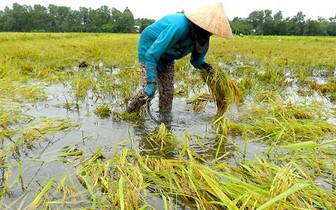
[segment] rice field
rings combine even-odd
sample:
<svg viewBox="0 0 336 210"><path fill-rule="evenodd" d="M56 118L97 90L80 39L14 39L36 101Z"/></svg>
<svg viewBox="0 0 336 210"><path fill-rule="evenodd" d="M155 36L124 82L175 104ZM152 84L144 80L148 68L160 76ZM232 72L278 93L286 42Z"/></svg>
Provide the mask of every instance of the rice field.
<svg viewBox="0 0 336 210"><path fill-rule="evenodd" d="M207 59L221 75L227 75L227 81L218 76L219 80L234 88L234 100L227 95L231 93L227 88L224 95L208 85L202 72L191 67L188 56L176 62L176 68L173 110L170 115L161 115L158 111L158 96L151 102L151 112L162 124L157 124L148 116L145 107L137 114L124 113L127 102L140 86L140 77L136 48L139 34L29 33L0 33L0 200L0 209L259 209L336 209L336 56L335 37L282 37L248 36L227 40L215 36L211 38L210 48ZM223 102L221 111L216 107L216 93L221 97L227 97L227 104Z"/></svg>

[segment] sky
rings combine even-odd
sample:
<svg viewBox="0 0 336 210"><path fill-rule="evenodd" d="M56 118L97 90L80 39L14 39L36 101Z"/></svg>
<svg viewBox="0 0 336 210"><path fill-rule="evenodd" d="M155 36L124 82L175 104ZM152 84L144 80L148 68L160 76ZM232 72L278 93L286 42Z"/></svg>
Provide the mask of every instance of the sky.
<svg viewBox="0 0 336 210"><path fill-rule="evenodd" d="M131 11L135 18L147 18L156 20L165 15L178 12L183 10L185 11L203 6L210 3L222 1L228 17L231 21L235 17L239 17L246 18L251 12L269 9L275 14L276 12L281 11L284 17L292 17L301 11L306 15L306 18L315 19L319 17L328 18L336 16L336 0L221 0L143 0L0 0L0 10L3 10L7 6L11 8L13 3L17 3L21 5L32 5L39 4L47 7L50 3L59 6L66 6L70 7L74 10L78 10L81 7L96 9L104 5L120 10L122 12L127 6Z"/></svg>

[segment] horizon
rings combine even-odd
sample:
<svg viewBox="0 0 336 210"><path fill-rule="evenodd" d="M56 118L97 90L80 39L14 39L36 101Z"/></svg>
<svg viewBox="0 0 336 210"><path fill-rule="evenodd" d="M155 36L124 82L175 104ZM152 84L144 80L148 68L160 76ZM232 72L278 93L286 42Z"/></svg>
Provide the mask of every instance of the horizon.
<svg viewBox="0 0 336 210"><path fill-rule="evenodd" d="M199 0L193 0L194 4L189 4L190 0L179 1L177 0L172 0L169 2L180 2L179 4L169 3L160 1L144 0L144 2L151 2L151 8L145 9L143 7L144 3L131 1L101 1L95 2L84 0L80 1L76 0L72 1L57 0L50 0L41 2L38 0L9 0L5 2L0 1L0 10L4 11L5 7L12 8L13 4L16 3L29 6L40 5L47 7L51 4L58 6L64 6L69 7L73 10L77 10L81 7L96 9L106 5L110 8L115 8L122 11L128 7L134 16L135 19L142 18L152 19L156 20L167 14L200 7L207 4L218 1L211 0L206 2ZM336 12L322 2L332 2L332 0L320 0L318 6L311 9L315 2L307 2L303 0L297 0L290 4L280 3L276 0L259 0L257 5L250 0L238 0L234 1L222 1L229 20L231 20L236 17L247 18L253 11L271 10L273 15L281 10L284 19L288 17L294 17L297 13L301 12L305 15L305 19L312 19L316 20L321 17L327 19L336 17ZM281 2L288 2L291 0L285 0ZM298 3L299 2L304 2L304 4ZM244 8L240 6L244 4Z"/></svg>

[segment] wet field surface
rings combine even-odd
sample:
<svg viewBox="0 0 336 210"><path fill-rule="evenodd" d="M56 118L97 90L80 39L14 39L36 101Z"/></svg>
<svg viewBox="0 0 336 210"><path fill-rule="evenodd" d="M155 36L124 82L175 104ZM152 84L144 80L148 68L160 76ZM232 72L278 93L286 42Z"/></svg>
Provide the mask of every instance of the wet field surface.
<svg viewBox="0 0 336 210"><path fill-rule="evenodd" d="M75 175L75 170L71 162L65 160L59 156L64 150L69 148L77 150L85 150L88 156L100 149L106 156L113 157L115 147L120 145L143 151L145 155L150 149L146 147L146 143L143 138L155 128L158 124L147 115L140 123L131 122L116 118L112 115L103 119L93 112L102 102L89 96L84 100L78 102L72 94L70 88L60 84L44 87L49 99L23 107L23 114L42 120L46 118L57 119L70 119L77 127L65 132L59 132L49 136L45 136L46 140L43 141L21 154L19 158L22 163L24 176L22 178L22 182L26 189L41 187L38 180L42 180L49 176L58 179L69 173ZM207 103L203 111L199 113L193 112L191 105L187 104L184 98L175 98L173 104L173 111L168 114L160 114L158 111L158 100L154 99L151 103L150 109L153 116L159 121L164 123L169 130L178 138L183 138L186 134L208 140L200 144L195 137L190 145L195 151L203 157L211 159L214 155L212 150L206 148L216 148L218 145L213 125L213 118L216 108L214 103ZM251 141L247 143L239 136L230 136L231 144L229 140L225 148L225 159L229 164L234 165L240 160L244 158L251 159L255 159L255 155L262 155L269 147L261 143ZM293 87L286 90L289 101L302 101L308 99L300 97ZM226 118L233 119L238 115L240 110L233 104L225 114ZM15 189L12 195L19 195L23 193L22 189ZM325 99L317 95L311 99L323 101ZM331 117L327 120L331 123L335 123L335 119ZM334 106L331 102L328 106L331 108ZM73 177L75 182L77 178ZM8 198L10 203L12 199ZM12 173L19 173L15 171Z"/></svg>
<svg viewBox="0 0 336 210"><path fill-rule="evenodd" d="M43 186L45 178L51 177L57 180L62 178L66 174L72 174L74 183L76 183L74 163L70 159L59 157L65 150L70 149L77 151L84 150L87 156L101 149L106 156L113 157L115 147L120 145L142 151L147 155L149 150L143 137L159 125L147 115L140 123L136 123L119 119L115 119L113 115L105 118L97 116L94 111L100 102L90 97L79 103L79 106L75 106L76 101L68 88L63 85L52 85L45 88L48 99L33 104L29 104L23 108L23 115L31 116L37 121L45 119L69 119L73 123L78 125L77 127L68 131L45 136L43 140L29 149L25 149L17 158L21 163L24 176L22 178L22 185L25 189L15 189L12 193L14 197L8 197L8 203L14 202L19 195L27 193L27 189L35 189ZM191 109L191 105L186 104L185 99L175 98L173 104L173 112L163 115L158 112L158 102L156 98L152 101L150 109L153 116L158 120L164 123L170 131L178 138L183 138L186 134L195 137L208 140L202 143L198 142L197 138L189 145L199 154L203 157L211 159L214 155L214 151L206 148L216 148L218 144L212 123L216 108L214 103L208 103L203 111L199 113L194 113ZM253 159L255 154L261 154L268 147L263 147L262 143L250 142L247 146L247 153L237 152L235 146L229 143L225 145L226 159L229 163L235 165L236 159L247 158ZM238 137L232 137L232 141L243 150L245 142ZM226 114L227 117L233 117L238 112L237 108L231 108ZM13 173L19 173L18 169L14 169ZM75 184L80 187L79 183Z"/></svg>
<svg viewBox="0 0 336 210"><path fill-rule="evenodd" d="M310 186L296 193L298 200L293 200L285 205L294 205L303 200L302 196L314 197L314 204L309 204L312 208L324 202L330 202L324 193L335 196L335 131L336 121L335 88L336 70L329 55L322 54L333 47L319 49L327 44L318 39L309 40L305 43L289 38L280 42L276 39L272 43L258 37L250 41L246 38L235 40L242 43L230 45L225 43L232 54L222 55L223 42L217 42L220 54L211 54L210 58L237 80L244 97L238 104L231 104L221 121L213 122L216 111L215 103L203 100L200 112L195 112L194 107L199 101L190 103L198 93L210 93L206 86L187 62L179 62L176 74L176 95L173 104L173 111L169 114L159 113L157 96L152 102L150 109L153 116L158 120L164 122L169 132L168 136L178 140L179 145L160 152L149 145L148 136L157 141L158 124L146 114L146 110L135 120L123 118L124 101L135 91L138 80L131 71L136 71L137 67L133 60L121 60L131 57L128 50L123 51L123 55L115 56L116 50L111 50L113 55L120 60L114 63L109 60L95 62L87 61L88 66L84 68L77 67L79 57L63 56L66 50L49 59L58 63L54 57L61 58L62 62L69 59L64 68L46 68L48 59L42 59L38 65L39 54L29 60L23 60L21 56L12 55L13 63L5 70L14 75L18 72L14 60L24 66L22 83L13 84L9 82L2 88L0 129L2 141L0 177L2 198L2 206L6 209L20 209L35 203L45 207L90 208L95 205L93 200L97 195L102 202L100 207L111 204L105 198L112 198L119 192L117 188L109 194L100 191L99 186L94 184L94 179L99 172L86 170L98 165L94 162L90 165L91 158L97 156L102 159L98 164L113 164L108 169L110 186L120 184L121 177L118 173L118 164L123 162L120 153L124 152L129 169L137 169L139 162L134 162L135 153L139 153L142 161L152 158L161 161L167 161L183 159L188 165L194 157L202 168L213 172L214 177L221 177L216 183L226 186L221 190L233 200L255 193L254 189L262 189L271 194L265 195L256 193L251 206L256 203L260 206L273 199L290 188L308 182ZM148 203L156 209L162 209L164 199L152 188L161 187L156 185L149 187L141 187L143 199L140 205ZM177 209L186 209L195 203L176 198L171 200ZM108 117L99 117L95 111L104 104L108 104L112 112ZM138 170L145 176L150 177L144 184L153 184L151 174L147 173L146 166ZM239 184L234 180L221 182L226 171L230 171L226 175L239 178ZM192 177L181 172L176 174L179 179L184 176L183 184ZM58 47L49 55L54 55L56 50L66 47L57 40L53 43ZM75 195L68 194L59 186L65 184ZM92 182L82 185L83 177ZM179 196L183 197L184 193L176 192L172 197ZM171 189L161 194L170 197ZM107 50L102 50L104 58L108 58ZM84 40L80 39L76 47L80 47ZM29 57L33 52L27 51L24 57ZM271 192L279 186L283 191ZM96 191L91 193L89 187L94 187ZM222 164L223 168L218 169L216 164ZM73 46L75 40L71 40L69 46ZM41 78L34 77L39 71ZM185 150L191 152L190 156L186 155ZM287 188L282 188L285 184L287 178ZM199 193L205 188L201 185ZM66 204L61 202L65 196ZM132 179L133 172L127 178ZM95 55L101 55L99 50ZM163 187L168 183L162 182ZM232 187L227 189L226 184Z"/></svg>

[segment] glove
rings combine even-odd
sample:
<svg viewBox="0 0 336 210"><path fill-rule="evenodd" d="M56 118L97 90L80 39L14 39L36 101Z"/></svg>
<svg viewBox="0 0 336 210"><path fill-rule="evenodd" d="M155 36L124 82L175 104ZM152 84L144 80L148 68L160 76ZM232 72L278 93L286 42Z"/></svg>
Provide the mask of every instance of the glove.
<svg viewBox="0 0 336 210"><path fill-rule="evenodd" d="M213 72L213 68L210 64L206 63L204 63L201 65L201 69L205 69L206 70L208 74Z"/></svg>
<svg viewBox="0 0 336 210"><path fill-rule="evenodd" d="M155 94L156 88L156 84L154 83L148 83L145 89L145 94L148 98L153 99Z"/></svg>
<svg viewBox="0 0 336 210"><path fill-rule="evenodd" d="M155 93L156 89L156 67L154 63L148 62L146 63L147 75L147 85L145 89L145 93L147 97L151 99L154 98Z"/></svg>

